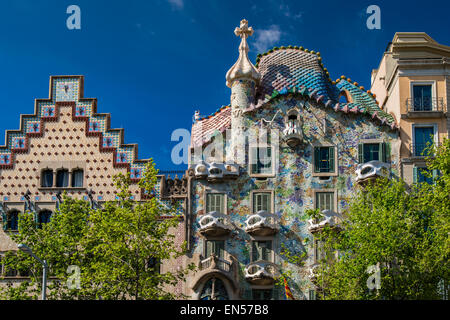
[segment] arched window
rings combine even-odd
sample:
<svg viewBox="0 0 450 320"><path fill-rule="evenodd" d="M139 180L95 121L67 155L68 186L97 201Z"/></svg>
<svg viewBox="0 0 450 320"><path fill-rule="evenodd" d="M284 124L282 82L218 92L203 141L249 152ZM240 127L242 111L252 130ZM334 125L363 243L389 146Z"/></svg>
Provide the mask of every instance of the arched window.
<svg viewBox="0 0 450 320"><path fill-rule="evenodd" d="M83 187L83 170L81 169L75 169L72 173L72 181L71 186L74 187Z"/></svg>
<svg viewBox="0 0 450 320"><path fill-rule="evenodd" d="M214 277L213 277L206 282L200 295L200 300L229 300L228 294L224 284L222 280L218 278Z"/></svg>
<svg viewBox="0 0 450 320"><path fill-rule="evenodd" d="M46 169L42 171L41 180L41 186L44 187L52 187L53 185L53 171L50 169Z"/></svg>
<svg viewBox="0 0 450 320"><path fill-rule="evenodd" d="M18 230L18 225L19 211L17 210L12 210L7 213L6 230L13 231Z"/></svg>
<svg viewBox="0 0 450 320"><path fill-rule="evenodd" d="M42 224L50 222L51 217L52 213L50 210L43 210L39 212L38 217L38 224L39 228L42 228Z"/></svg>
<svg viewBox="0 0 450 320"><path fill-rule="evenodd" d="M56 187L68 187L69 175L69 171L66 169L61 169L57 171L56 183Z"/></svg>

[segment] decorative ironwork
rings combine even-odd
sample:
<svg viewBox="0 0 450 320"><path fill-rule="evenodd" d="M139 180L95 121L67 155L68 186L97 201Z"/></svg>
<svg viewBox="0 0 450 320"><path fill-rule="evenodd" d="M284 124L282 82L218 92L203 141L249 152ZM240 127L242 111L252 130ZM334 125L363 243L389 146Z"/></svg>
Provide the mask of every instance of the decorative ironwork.
<svg viewBox="0 0 450 320"><path fill-rule="evenodd" d="M420 98L407 98L406 102L407 112L427 112L432 111L439 112L443 112L444 108L444 101L442 97L422 97Z"/></svg>

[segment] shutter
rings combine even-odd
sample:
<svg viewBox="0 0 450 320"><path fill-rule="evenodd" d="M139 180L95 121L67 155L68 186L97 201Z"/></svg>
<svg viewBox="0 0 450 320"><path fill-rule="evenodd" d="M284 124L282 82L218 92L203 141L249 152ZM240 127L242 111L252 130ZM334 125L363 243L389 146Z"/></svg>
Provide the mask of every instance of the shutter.
<svg viewBox="0 0 450 320"><path fill-rule="evenodd" d="M358 145L358 160L361 165L363 162L363 144L361 143L359 144Z"/></svg>
<svg viewBox="0 0 450 320"><path fill-rule="evenodd" d="M432 174L433 182L436 182L437 178L438 180L439 174L439 170L435 169L432 171Z"/></svg>
<svg viewBox="0 0 450 320"><path fill-rule="evenodd" d="M413 169L413 183L417 183L418 179L418 169L419 168L415 167Z"/></svg>
<svg viewBox="0 0 450 320"><path fill-rule="evenodd" d="M320 148L318 147L314 147L314 165L315 169L313 170L317 173L318 172L320 172Z"/></svg>
<svg viewBox="0 0 450 320"><path fill-rule="evenodd" d="M251 173L258 173L258 151L257 153L258 149L255 147L253 147L249 150L251 150Z"/></svg>
<svg viewBox="0 0 450 320"><path fill-rule="evenodd" d="M386 163L387 163L386 145L384 142L380 142L382 143L379 143L379 161Z"/></svg>
<svg viewBox="0 0 450 320"><path fill-rule="evenodd" d="M35 211L34 214L34 218L35 226L38 227L39 225L39 215L37 211Z"/></svg>
<svg viewBox="0 0 450 320"><path fill-rule="evenodd" d="M330 172L335 172L335 147L330 147L329 150L329 166Z"/></svg>
<svg viewBox="0 0 450 320"><path fill-rule="evenodd" d="M7 231L5 230L7 230L7 215L6 213L2 211L2 216L3 230Z"/></svg>

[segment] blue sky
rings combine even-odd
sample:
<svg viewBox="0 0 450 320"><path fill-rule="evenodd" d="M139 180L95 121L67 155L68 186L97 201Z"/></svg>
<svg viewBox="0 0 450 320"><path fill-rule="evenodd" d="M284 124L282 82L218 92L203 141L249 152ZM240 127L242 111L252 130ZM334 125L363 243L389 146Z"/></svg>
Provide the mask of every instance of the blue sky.
<svg viewBox="0 0 450 320"><path fill-rule="evenodd" d="M98 112L107 112L112 114L112 127L124 127L126 143L139 143L139 158L153 157L161 170L185 170L185 165L174 165L170 158L171 149L176 143L170 141L172 130L179 128L191 129L193 112L198 109L202 115L210 114L223 105L229 105L231 91L225 84L225 74L237 59L239 40L233 32L241 19L246 18L256 32L250 40L250 58L255 63L256 55L274 46L296 45L320 52L333 80L344 74L369 89L371 70L377 67L387 45L397 31L424 31L439 43L450 45L448 12L450 8L448 1L303 1L229 0L225 1L187 0L129 0L125 1L87 0L0 0L0 130L19 129L19 115L34 112L34 98L48 98L49 75L85 75L85 96L98 98ZM81 8L81 30L68 30L66 26L66 8L73 3ZM381 8L381 30L368 30L366 8L373 3ZM0 134L1 145L4 141L4 134Z"/></svg>

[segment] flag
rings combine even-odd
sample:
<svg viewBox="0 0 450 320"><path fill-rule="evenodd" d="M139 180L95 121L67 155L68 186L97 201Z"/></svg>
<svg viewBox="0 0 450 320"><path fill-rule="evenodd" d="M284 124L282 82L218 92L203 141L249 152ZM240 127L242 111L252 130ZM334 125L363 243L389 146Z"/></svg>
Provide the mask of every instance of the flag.
<svg viewBox="0 0 450 320"><path fill-rule="evenodd" d="M295 300L295 299L288 285L286 278L284 278L284 282L286 298L288 300Z"/></svg>

